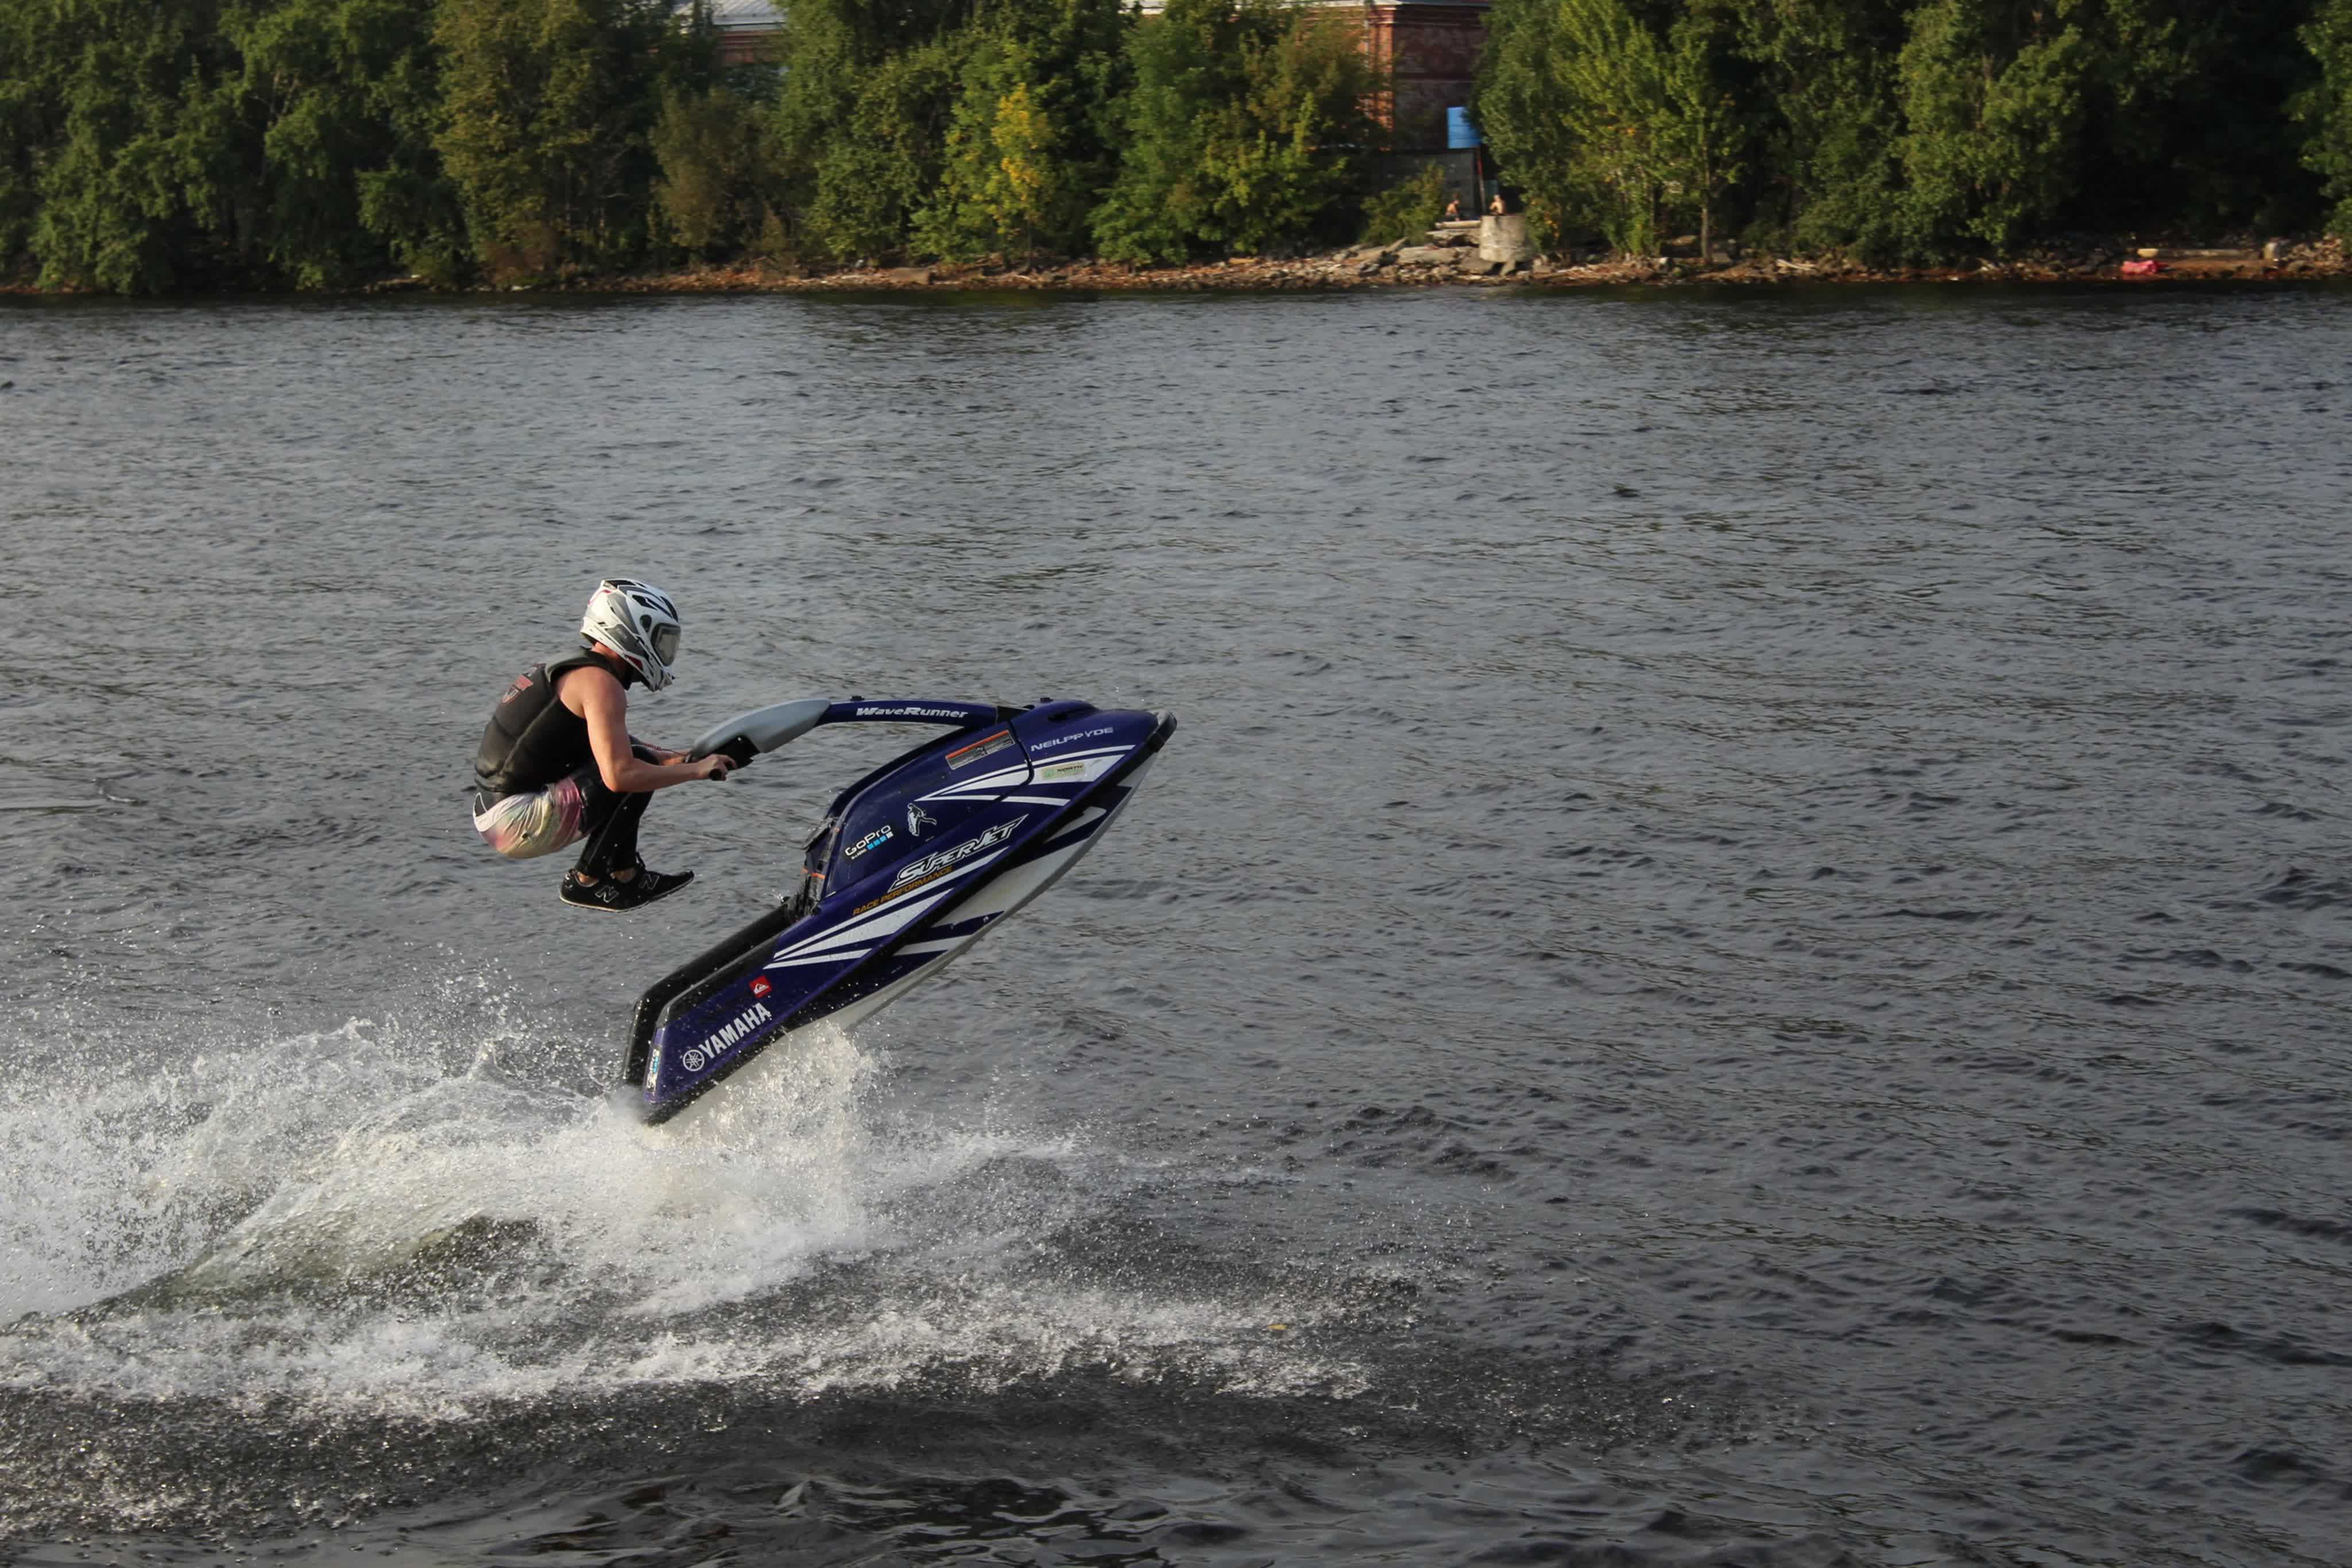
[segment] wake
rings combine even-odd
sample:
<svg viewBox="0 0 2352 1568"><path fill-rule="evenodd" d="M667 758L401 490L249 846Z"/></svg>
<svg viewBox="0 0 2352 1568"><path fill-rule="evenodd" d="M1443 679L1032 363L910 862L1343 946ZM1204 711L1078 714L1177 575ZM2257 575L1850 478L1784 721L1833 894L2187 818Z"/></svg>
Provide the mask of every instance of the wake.
<svg viewBox="0 0 2352 1568"><path fill-rule="evenodd" d="M836 1029L812 1030L684 1126L646 1128L615 1095L506 1076L495 1044L352 1020L339 1030L173 1058L163 1040L115 1068L20 1076L0 1100L0 1386L101 1397L262 1398L438 1418L498 1403L676 1383L759 1380L788 1396L910 1386L943 1376L989 1387L1090 1367L1146 1379L1179 1371L1235 1391L1346 1393L1359 1375L1268 1339L1267 1322L1312 1320L1313 1305L1229 1281L1207 1289L1055 1264L1054 1240L1166 1178L1160 1167L1017 1126L963 1124L880 1107L881 1061Z"/></svg>

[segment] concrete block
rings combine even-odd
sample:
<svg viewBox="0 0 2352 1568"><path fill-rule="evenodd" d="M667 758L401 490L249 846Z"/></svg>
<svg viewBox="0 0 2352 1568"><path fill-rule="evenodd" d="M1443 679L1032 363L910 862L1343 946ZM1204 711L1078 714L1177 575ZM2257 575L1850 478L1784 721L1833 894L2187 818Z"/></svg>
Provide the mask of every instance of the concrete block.
<svg viewBox="0 0 2352 1568"><path fill-rule="evenodd" d="M1528 233L1527 218L1523 213L1486 216L1480 221L1477 254L1481 261L1501 265L1520 264L1532 259L1536 253Z"/></svg>

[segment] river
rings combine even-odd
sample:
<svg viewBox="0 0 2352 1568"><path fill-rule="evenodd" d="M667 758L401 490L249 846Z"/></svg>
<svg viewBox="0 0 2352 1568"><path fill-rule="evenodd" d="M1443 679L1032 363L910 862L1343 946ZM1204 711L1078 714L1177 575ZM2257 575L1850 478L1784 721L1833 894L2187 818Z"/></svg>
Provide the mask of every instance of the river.
<svg viewBox="0 0 2352 1568"><path fill-rule="evenodd" d="M1237 297L808 297L0 304L0 521L14 624L0 709L0 1556L26 1563L279 1560L1109 1563L2336 1564L2352 1542L2352 292L1953 287ZM668 588L687 619L678 684L631 707L639 734L676 744L732 711L803 695L1064 698L1177 712L1182 726L1130 812L1070 878L936 982L674 1132L633 1126L609 1098L636 992L790 888L806 829L890 738L822 730L724 784L658 796L645 851L697 884L620 921L560 906L556 862L499 862L467 825L467 767L488 707L516 670L562 647L595 579L626 571Z"/></svg>

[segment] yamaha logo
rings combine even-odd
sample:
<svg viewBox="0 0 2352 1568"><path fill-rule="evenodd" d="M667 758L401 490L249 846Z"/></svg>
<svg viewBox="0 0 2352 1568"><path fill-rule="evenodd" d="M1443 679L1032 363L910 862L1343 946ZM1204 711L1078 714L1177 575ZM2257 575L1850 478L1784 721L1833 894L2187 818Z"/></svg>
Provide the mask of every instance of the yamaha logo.
<svg viewBox="0 0 2352 1568"><path fill-rule="evenodd" d="M736 1016L698 1046L688 1048L680 1054L681 1064L690 1072L698 1072L717 1063L766 1024L774 1021L774 1015L763 1003L754 1002L751 1008Z"/></svg>

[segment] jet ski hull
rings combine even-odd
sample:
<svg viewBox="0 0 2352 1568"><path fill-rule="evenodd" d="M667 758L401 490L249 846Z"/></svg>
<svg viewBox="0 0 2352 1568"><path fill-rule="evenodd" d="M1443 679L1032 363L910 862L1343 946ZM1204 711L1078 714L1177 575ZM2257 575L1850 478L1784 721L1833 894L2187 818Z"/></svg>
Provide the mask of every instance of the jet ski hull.
<svg viewBox="0 0 2352 1568"><path fill-rule="evenodd" d="M637 1008L625 1071L648 1123L674 1117L779 1043L822 1021L852 1028L928 978L1066 874L1126 809L1176 725L1171 716L1059 703L1041 705L997 723L972 725L901 756L842 793L808 850L806 894L763 916L649 988ZM869 705L853 716L896 717Z"/></svg>

